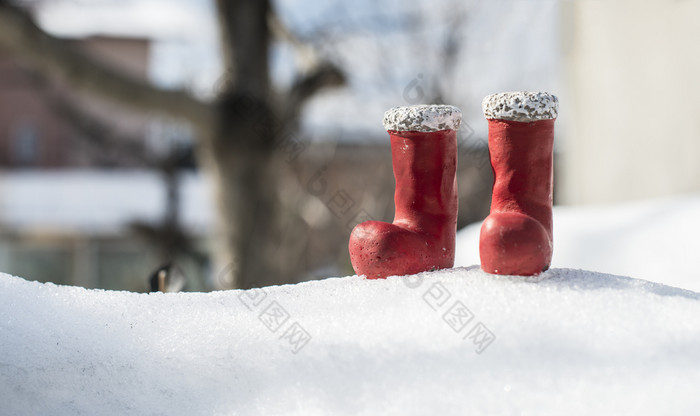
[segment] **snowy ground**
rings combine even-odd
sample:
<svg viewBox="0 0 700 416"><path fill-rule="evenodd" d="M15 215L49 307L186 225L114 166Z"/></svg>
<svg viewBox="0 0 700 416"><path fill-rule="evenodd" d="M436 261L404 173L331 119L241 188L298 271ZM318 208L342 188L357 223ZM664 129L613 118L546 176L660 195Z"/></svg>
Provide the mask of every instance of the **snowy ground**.
<svg viewBox="0 0 700 416"><path fill-rule="evenodd" d="M580 267L625 274L696 290L691 291L632 278L574 269L552 269L536 279L490 276L478 269L478 224L459 233L457 264L470 267L371 282L355 276L247 291L145 295L42 284L0 274L0 415L137 414L141 415L366 414L515 414L648 414L691 415L700 414L700 296L698 248L700 197L692 196L620 206L555 209L555 267Z"/></svg>
<svg viewBox="0 0 700 416"><path fill-rule="evenodd" d="M142 294L100 291L31 282L1 274L0 283L0 395L3 399L2 415L139 414L193 415L198 414L298 414L302 415L361 414L697 414L700 410L700 294L624 277L567 269L552 270L536 281L490 276L473 267L377 281L349 277L248 291L226 291L207 294Z"/></svg>

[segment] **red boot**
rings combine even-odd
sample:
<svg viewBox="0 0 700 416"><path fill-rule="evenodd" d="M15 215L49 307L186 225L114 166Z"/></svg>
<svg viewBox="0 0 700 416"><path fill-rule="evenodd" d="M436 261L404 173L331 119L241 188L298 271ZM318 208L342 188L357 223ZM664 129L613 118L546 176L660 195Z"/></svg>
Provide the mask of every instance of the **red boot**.
<svg viewBox="0 0 700 416"><path fill-rule="evenodd" d="M508 275L536 275L549 268L551 262L553 245L552 237L553 133L554 124L558 109L558 98L547 93L512 92L491 95L485 98L482 105L489 129L488 145L494 176L493 194L490 214L482 224L479 247L482 269L488 273Z"/></svg>
<svg viewBox="0 0 700 416"><path fill-rule="evenodd" d="M454 263L456 226L458 209L458 200L456 176L457 156L456 132L461 121L461 112L457 107L441 105L420 105L394 108L384 114L384 126L389 133L391 142L393 167L396 183L395 196L395 218L392 224L376 221L370 221L359 224L352 231L349 244L351 262L356 273L371 278L383 278L393 275L407 275L432 270L452 267Z"/></svg>

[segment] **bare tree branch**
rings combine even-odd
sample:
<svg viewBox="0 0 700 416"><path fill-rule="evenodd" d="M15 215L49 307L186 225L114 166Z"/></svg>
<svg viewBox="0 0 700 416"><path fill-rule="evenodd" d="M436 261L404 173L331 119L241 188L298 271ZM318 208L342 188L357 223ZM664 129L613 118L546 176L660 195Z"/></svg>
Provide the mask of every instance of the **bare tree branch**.
<svg viewBox="0 0 700 416"><path fill-rule="evenodd" d="M49 35L36 26L27 11L0 1L0 46L5 47L18 56L29 60L44 72L57 74L64 78L73 86L130 107L150 111L163 111L175 117L185 118L199 127L205 127L210 123L211 113L210 106L196 99L183 91L165 90L154 87L146 82L123 75L90 57L66 41Z"/></svg>
<svg viewBox="0 0 700 416"><path fill-rule="evenodd" d="M318 65L308 74L299 78L290 88L286 96L287 97L284 112L284 116L286 120L294 120L298 119L302 106L309 99L325 88L345 86L346 82L346 78L343 72L336 66L330 63L324 63Z"/></svg>
<svg viewBox="0 0 700 416"><path fill-rule="evenodd" d="M282 22L277 13L273 12L268 15L268 25L273 36L278 40L283 41L292 46L296 53L296 57L298 64L302 71L307 71L318 65L320 61L319 53L310 42L303 42Z"/></svg>
<svg viewBox="0 0 700 416"><path fill-rule="evenodd" d="M139 138L133 137L127 137L117 134L113 128L98 120L93 116L88 114L74 102L61 94L53 93L49 94L48 103L54 112L65 120L81 134L77 136L93 148L101 149L102 152L113 151L141 165L150 166L156 163L146 156L142 142Z"/></svg>
<svg viewBox="0 0 700 416"><path fill-rule="evenodd" d="M284 24L274 11L268 14L268 25L272 34L279 40L286 42L293 47L297 55L298 69L297 80L285 91L281 111L284 121L292 123L298 121L301 110L306 101L324 89L345 86L347 81L344 71L336 64L326 57L322 57L318 49L311 43L300 40L298 36Z"/></svg>

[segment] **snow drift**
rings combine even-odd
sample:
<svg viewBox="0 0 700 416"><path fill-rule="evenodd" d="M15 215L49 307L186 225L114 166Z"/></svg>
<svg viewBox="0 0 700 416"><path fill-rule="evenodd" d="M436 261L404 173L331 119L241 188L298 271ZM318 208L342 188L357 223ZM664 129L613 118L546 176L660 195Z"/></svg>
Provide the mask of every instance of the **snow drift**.
<svg viewBox="0 0 700 416"><path fill-rule="evenodd" d="M696 414L700 406L700 294L632 278L568 269L552 269L536 279L492 276L472 267L371 281L355 276L254 290L152 295L94 290L36 283L0 274L0 396L3 400L2 414L138 414L143 415L252 414Z"/></svg>

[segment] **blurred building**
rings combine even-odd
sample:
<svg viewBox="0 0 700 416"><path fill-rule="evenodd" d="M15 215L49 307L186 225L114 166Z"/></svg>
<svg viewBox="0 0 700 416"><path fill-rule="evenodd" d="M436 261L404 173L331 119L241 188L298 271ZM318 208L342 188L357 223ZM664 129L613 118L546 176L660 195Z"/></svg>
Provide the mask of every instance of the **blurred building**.
<svg viewBox="0 0 700 416"><path fill-rule="evenodd" d="M131 157L124 151L105 146L106 137L93 136L108 136L113 141L130 141L129 148L137 151L143 148L151 117L124 108L85 94L78 94L59 80L45 75L0 49L0 84L3 92L0 96L0 168L56 168L79 167L128 167L138 165L138 159ZM143 80L148 79L149 46L151 41L141 38L122 38L95 36L70 41L75 47L116 70Z"/></svg>
<svg viewBox="0 0 700 416"><path fill-rule="evenodd" d="M0 270L29 279L96 288L145 291L148 274L163 263L158 248L131 231L132 224L138 223L159 225L166 210L167 191L158 172L142 170L23 170L4 171L0 176ZM211 226L210 194L204 180L192 171L181 175L179 179L180 197L180 224L192 238L195 245L202 242ZM178 262L184 272L190 290L202 289L199 266L190 259L179 257Z"/></svg>
<svg viewBox="0 0 700 416"><path fill-rule="evenodd" d="M567 90L566 101L562 101L562 111L567 113L565 132L566 143L563 154L560 201L569 204L609 203L675 194L700 192L700 101L700 81L700 53L698 53L700 2L688 0L657 0L640 2L632 0L601 1L583 0L563 3L563 41Z"/></svg>
<svg viewBox="0 0 700 416"><path fill-rule="evenodd" d="M156 158L178 144L191 145L192 133L184 126L146 114L134 112L95 97L77 93L58 79L50 79L0 50L0 82L7 93L0 96L0 168L5 170L0 176L0 270L30 279L108 289L145 290L148 276L163 260L156 243L167 238L154 233L168 213L168 193L161 175L134 153ZM280 281L262 282L272 284L352 274L347 247L350 231L356 223L371 219L391 221L394 213L394 184L388 135L377 127L378 141L355 136L342 143L338 137L324 137L311 143L304 139L303 151L283 165L279 186L281 234L276 237L280 245L269 258ZM460 227L485 217L490 201L491 173L485 142L464 139L459 150ZM213 223L211 198L205 179L190 171L178 177L180 223L196 250L205 256ZM76 47L120 71L148 81L148 40L129 38L93 37L71 41ZM216 283L220 271L206 271L206 266L191 258L179 258L178 262L186 277L189 291L226 286ZM139 238L132 226L135 221L153 226L147 239Z"/></svg>
<svg viewBox="0 0 700 416"><path fill-rule="evenodd" d="M0 270L30 279L108 289L145 290L149 273L164 261L158 247L133 231L133 223L137 221L151 231L160 227L169 208L165 175L153 167L161 158L167 157L177 143L189 146L189 156L179 162L191 168L191 132L184 126L128 109L93 96L75 91L59 79L44 74L0 49L0 168L0 264ZM68 41L76 48L115 70L147 82L149 75L150 40L146 39L94 36ZM181 207L183 228L192 236L195 246L205 239L206 232L200 221L208 218L202 208L192 215L192 206ZM201 289L201 266L185 259L182 263L191 289ZM202 196L192 196L191 192L199 192L191 173L176 181L180 193L187 192L185 200L202 201Z"/></svg>

